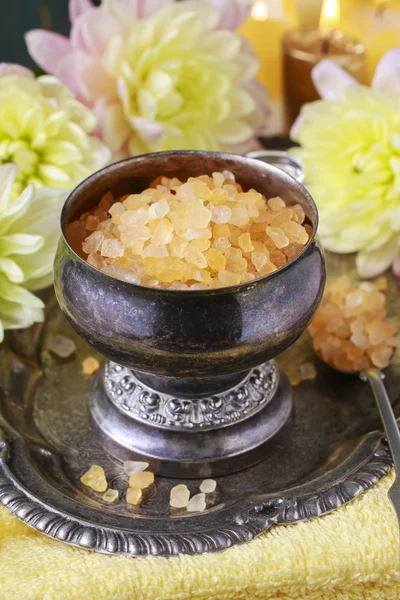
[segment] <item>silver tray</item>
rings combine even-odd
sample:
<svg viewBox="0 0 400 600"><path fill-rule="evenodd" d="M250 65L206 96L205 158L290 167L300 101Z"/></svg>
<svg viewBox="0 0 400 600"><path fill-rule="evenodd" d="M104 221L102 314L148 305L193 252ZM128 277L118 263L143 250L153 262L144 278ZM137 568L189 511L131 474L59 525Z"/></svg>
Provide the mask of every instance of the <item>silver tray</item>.
<svg viewBox="0 0 400 600"><path fill-rule="evenodd" d="M74 333L59 310L53 296L48 294L45 325L11 333L1 352L0 444L0 502L20 519L44 534L72 545L100 552L133 556L191 554L221 550L250 540L273 525L286 524L324 515L349 501L375 484L391 468L391 457L381 432L378 413L368 386L356 378L335 373L314 358L307 334L278 358L282 367L311 360L318 367L318 376L314 382L304 382L294 389L295 415L288 432L258 465L232 475L219 477L216 493L209 497L206 511L197 513L169 509L169 492L180 480L157 476L155 485L137 508L127 505L121 492L121 501L112 505L106 504L99 495L82 485L78 479L93 463L103 465L110 486L123 492L128 485L121 463L107 455L92 437L87 416L86 398L91 381L81 376L81 362L86 356L95 354ZM58 332L75 339L78 350L73 360L61 361L48 352L49 341ZM400 415L400 363L398 354L386 374L386 384L396 412ZM330 275L352 270L351 260L327 257ZM389 313L393 316L399 315L400 299L392 280L388 296ZM198 492L200 480L186 480L191 493Z"/></svg>

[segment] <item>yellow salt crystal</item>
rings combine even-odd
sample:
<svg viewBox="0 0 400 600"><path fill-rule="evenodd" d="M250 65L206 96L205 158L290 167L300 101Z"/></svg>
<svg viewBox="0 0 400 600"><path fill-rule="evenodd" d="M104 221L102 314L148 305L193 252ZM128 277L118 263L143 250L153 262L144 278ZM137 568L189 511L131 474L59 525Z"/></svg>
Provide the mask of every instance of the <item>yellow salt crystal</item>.
<svg viewBox="0 0 400 600"><path fill-rule="evenodd" d="M284 201L279 197L275 197L268 200L268 205L273 211L277 211L280 209L285 207L286 206Z"/></svg>
<svg viewBox="0 0 400 600"><path fill-rule="evenodd" d="M274 214L274 215L271 221L271 225L275 227L280 227L282 224L291 220L293 215L293 210L290 208L285 207L280 209Z"/></svg>
<svg viewBox="0 0 400 600"><path fill-rule="evenodd" d="M87 262L91 265L100 270L104 268L106 264L104 260L99 254L95 253L91 253L87 258Z"/></svg>
<svg viewBox="0 0 400 600"><path fill-rule="evenodd" d="M231 210L231 215L229 219L229 223L241 227L249 223L250 219L247 209L243 206L239 205L232 205Z"/></svg>
<svg viewBox="0 0 400 600"><path fill-rule="evenodd" d="M259 273L262 277L267 275L277 270L277 268L272 262L268 260L266 264L261 268Z"/></svg>
<svg viewBox="0 0 400 600"><path fill-rule="evenodd" d="M190 247L198 250L202 252L203 252L210 248L211 244L210 240L205 238L200 238L194 240L190 242Z"/></svg>
<svg viewBox="0 0 400 600"><path fill-rule="evenodd" d="M219 271L225 269L226 263L226 259L222 252L216 248L210 248L204 254L206 258L209 267L214 270Z"/></svg>
<svg viewBox="0 0 400 600"><path fill-rule="evenodd" d="M186 213L184 218L185 224L189 229L203 229L207 227L211 219L211 213L208 209L200 205L198 206L189 207Z"/></svg>
<svg viewBox="0 0 400 600"><path fill-rule="evenodd" d="M231 209L229 206L225 205L218 205L220 206L215 206L212 211L212 221L216 223L217 224L223 224L228 223L231 217Z"/></svg>
<svg viewBox="0 0 400 600"><path fill-rule="evenodd" d="M241 281L242 283L246 283L254 280L255 279L255 275L253 273L247 272L248 273L243 273L241 276Z"/></svg>
<svg viewBox="0 0 400 600"><path fill-rule="evenodd" d="M84 473L80 479L81 482L86 486L98 492L105 492L107 488L107 482L104 470L101 466L97 465L92 465L88 471Z"/></svg>
<svg viewBox="0 0 400 600"><path fill-rule="evenodd" d="M227 262L226 269L234 273L237 273L242 274L246 272L247 272L248 266L247 260L244 258L239 259L239 260L231 262Z"/></svg>
<svg viewBox="0 0 400 600"><path fill-rule="evenodd" d="M269 258L272 263L278 268L280 268L285 265L287 260L286 257L281 251L277 250L271 250L269 253Z"/></svg>
<svg viewBox="0 0 400 600"><path fill-rule="evenodd" d="M161 243L158 243L154 244L150 244L144 248L143 252L141 254L143 258L149 257L160 258L168 256L168 251L166 245Z"/></svg>
<svg viewBox="0 0 400 600"><path fill-rule="evenodd" d="M257 271L260 271L265 264L266 264L268 260L267 256L263 253L257 252L258 251L253 251L251 256L251 260L255 267L256 267Z"/></svg>
<svg viewBox="0 0 400 600"><path fill-rule="evenodd" d="M126 502L129 504L134 505L138 505L140 502L142 498L142 490L138 488L133 488L129 487L126 492Z"/></svg>
<svg viewBox="0 0 400 600"><path fill-rule="evenodd" d="M174 257L183 258L184 256L185 250L188 244L188 241L184 238L177 236L179 237L174 237L168 245L169 251L170 251L170 255Z"/></svg>
<svg viewBox="0 0 400 600"><path fill-rule="evenodd" d="M217 238L213 243L213 246L217 249L224 251L231 247L231 243L228 238L223 237L219 237L221 238Z"/></svg>
<svg viewBox="0 0 400 600"><path fill-rule="evenodd" d="M170 209L168 201L164 198L162 198L157 202L151 204L148 210L148 212L150 219L161 219L167 215ZM153 191L158 191L157 189Z"/></svg>
<svg viewBox="0 0 400 600"><path fill-rule="evenodd" d="M219 237L229 238L230 234L231 234L231 230L228 224L215 224L212 231L213 237L214 239L221 238Z"/></svg>
<svg viewBox="0 0 400 600"><path fill-rule="evenodd" d="M99 362L96 358L89 356L82 361L82 374L90 376L97 372L100 367L100 363Z"/></svg>
<svg viewBox="0 0 400 600"><path fill-rule="evenodd" d="M289 244L289 240L282 229L280 228L276 228L267 226L266 229L266 233L276 246L278 249L283 248Z"/></svg>
<svg viewBox="0 0 400 600"><path fill-rule="evenodd" d="M250 218L255 218L259 216L260 212L257 206L253 204L251 204L247 206L248 213Z"/></svg>
<svg viewBox="0 0 400 600"><path fill-rule="evenodd" d="M82 244L82 248L85 253L89 254L97 252L101 247L104 240L104 234L100 231L94 231L91 235L86 238Z"/></svg>
<svg viewBox="0 0 400 600"><path fill-rule="evenodd" d="M191 263L200 268L204 268L207 267L207 261L204 254L199 250L189 245L185 250L184 256L186 261Z"/></svg>
<svg viewBox="0 0 400 600"><path fill-rule="evenodd" d="M125 248L123 243L114 238L115 239L104 239L101 245L101 255L105 257L115 258L123 256Z"/></svg>
<svg viewBox="0 0 400 600"><path fill-rule="evenodd" d="M239 261L242 257L242 251L238 248L229 247L225 252L226 261L233 262Z"/></svg>
<svg viewBox="0 0 400 600"><path fill-rule="evenodd" d="M263 253L268 257L269 257L269 251L264 243L263 243L259 241L252 241L254 248L255 251ZM275 245L274 244L273 248L276 249Z"/></svg>
<svg viewBox="0 0 400 600"><path fill-rule="evenodd" d="M250 233L242 233L238 238L238 243L240 248L245 252L251 252L254 250L254 246L252 243Z"/></svg>
<svg viewBox="0 0 400 600"><path fill-rule="evenodd" d="M174 236L172 223L166 219L162 219L157 225L154 230L151 240L153 244L168 244L172 240Z"/></svg>
<svg viewBox="0 0 400 600"><path fill-rule="evenodd" d="M155 478L153 473L149 471L140 471L130 475L129 480L129 487L134 488L144 489L148 487L154 483Z"/></svg>
<svg viewBox="0 0 400 600"><path fill-rule="evenodd" d="M187 229L186 232L185 236L187 240L191 240L203 238L209 239L213 236L210 229Z"/></svg>
<svg viewBox="0 0 400 600"><path fill-rule="evenodd" d="M93 215L89 215L86 220L86 227L87 231L94 231L96 230L98 226L100 221L98 216Z"/></svg>
<svg viewBox="0 0 400 600"><path fill-rule="evenodd" d="M179 484L171 489L170 494L170 506L174 508L185 508L189 502L190 496L190 492L187 486L183 484Z"/></svg>
<svg viewBox="0 0 400 600"><path fill-rule="evenodd" d="M103 496L103 500L108 503L112 503L116 501L114 500L117 500L119 496L119 492L117 490L110 488L105 492Z"/></svg>
<svg viewBox="0 0 400 600"><path fill-rule="evenodd" d="M214 206L218 206L225 205L229 202L229 198L228 194L226 190L220 189L214 189L212 195L211 200L214 205Z"/></svg>
<svg viewBox="0 0 400 600"><path fill-rule="evenodd" d="M241 278L240 274L233 273L230 271L224 269L219 271L218 276L220 282L227 286L236 285L237 285L241 282Z"/></svg>
<svg viewBox="0 0 400 600"><path fill-rule="evenodd" d="M308 234L303 226L293 221L290 221L282 223L281 227L284 232L289 239L289 242L294 242L305 245L308 241L309 237Z"/></svg>
<svg viewBox="0 0 400 600"><path fill-rule="evenodd" d="M297 204L293 206L292 205L293 213L293 220L294 220L300 224L304 223L305 218L305 214L303 209L301 205Z"/></svg>

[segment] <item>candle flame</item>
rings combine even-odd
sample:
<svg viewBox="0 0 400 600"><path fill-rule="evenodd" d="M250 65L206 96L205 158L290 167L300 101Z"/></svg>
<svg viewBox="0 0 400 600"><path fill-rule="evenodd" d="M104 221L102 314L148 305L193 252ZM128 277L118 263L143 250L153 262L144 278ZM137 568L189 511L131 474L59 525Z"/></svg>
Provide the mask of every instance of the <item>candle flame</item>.
<svg viewBox="0 0 400 600"><path fill-rule="evenodd" d="M253 20L260 21L266 21L268 18L268 7L265 1L263 0L256 0L256 1L253 5L251 12L251 17Z"/></svg>
<svg viewBox="0 0 400 600"><path fill-rule="evenodd" d="M321 29L326 29L331 30L335 28L339 25L340 21L340 13L339 0L324 0L321 12L321 15L319 24Z"/></svg>

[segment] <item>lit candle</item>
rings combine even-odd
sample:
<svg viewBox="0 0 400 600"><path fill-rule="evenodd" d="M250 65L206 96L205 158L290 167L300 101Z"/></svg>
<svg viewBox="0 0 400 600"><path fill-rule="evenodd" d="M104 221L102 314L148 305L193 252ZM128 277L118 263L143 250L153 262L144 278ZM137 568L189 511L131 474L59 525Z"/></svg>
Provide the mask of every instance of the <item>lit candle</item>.
<svg viewBox="0 0 400 600"><path fill-rule="evenodd" d="M285 107L287 127L289 128L298 115L303 104L316 100L319 96L312 82L311 73L314 66L322 59L329 58L345 69L361 82L365 82L365 53L364 46L356 40L347 36L337 29L340 19L339 0L324 0L318 30L295 29L287 32L283 39L283 60Z"/></svg>
<svg viewBox="0 0 400 600"><path fill-rule="evenodd" d="M240 33L251 42L255 54L260 61L260 69L258 75L258 79L268 92L268 104L273 113L266 124L265 134L271 135L277 133L281 133L283 128L282 73L281 64L282 60L281 49L281 40L287 25L286 21L289 17L289 12L285 9L284 0L255 0L249 17L240 29Z"/></svg>

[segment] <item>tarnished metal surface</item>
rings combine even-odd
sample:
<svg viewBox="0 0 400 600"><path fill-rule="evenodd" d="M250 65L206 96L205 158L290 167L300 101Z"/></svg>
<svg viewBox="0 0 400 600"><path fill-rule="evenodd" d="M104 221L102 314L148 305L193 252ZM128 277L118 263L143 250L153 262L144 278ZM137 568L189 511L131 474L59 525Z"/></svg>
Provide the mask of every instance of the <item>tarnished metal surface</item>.
<svg viewBox="0 0 400 600"><path fill-rule="evenodd" d="M19 518L48 535L71 544L102 552L132 555L194 553L219 550L251 539L270 527L313 517L332 511L370 487L390 469L391 459L387 446L383 443L379 415L369 386L355 377L335 373L315 358L306 335L278 358L280 366L313 360L319 370L315 382L304 382L294 389L295 417L290 430L259 464L238 473L218 478L218 486L204 513L169 512L169 491L178 480L157 476L155 486L145 495L143 503L136 509L127 506L123 498L115 506L104 503L98 495L80 484L79 477L93 463L103 465L110 485L123 492L127 485L121 463L111 457L94 441L88 424L86 398L91 382L80 375L82 358L94 353L72 330L53 301L49 307L45 326L12 335L2 353L0 421L3 432L0 442L0 501ZM47 349L50 340L57 332L73 337L79 348L74 360L62 362L50 355ZM393 363L386 373L386 384L396 415L400 416L400 362L398 352ZM339 257L328 257L328 275L352 271L352 262ZM391 282L388 299L390 314L398 320L400 301L395 285ZM187 480L191 493L198 492L199 480Z"/></svg>

